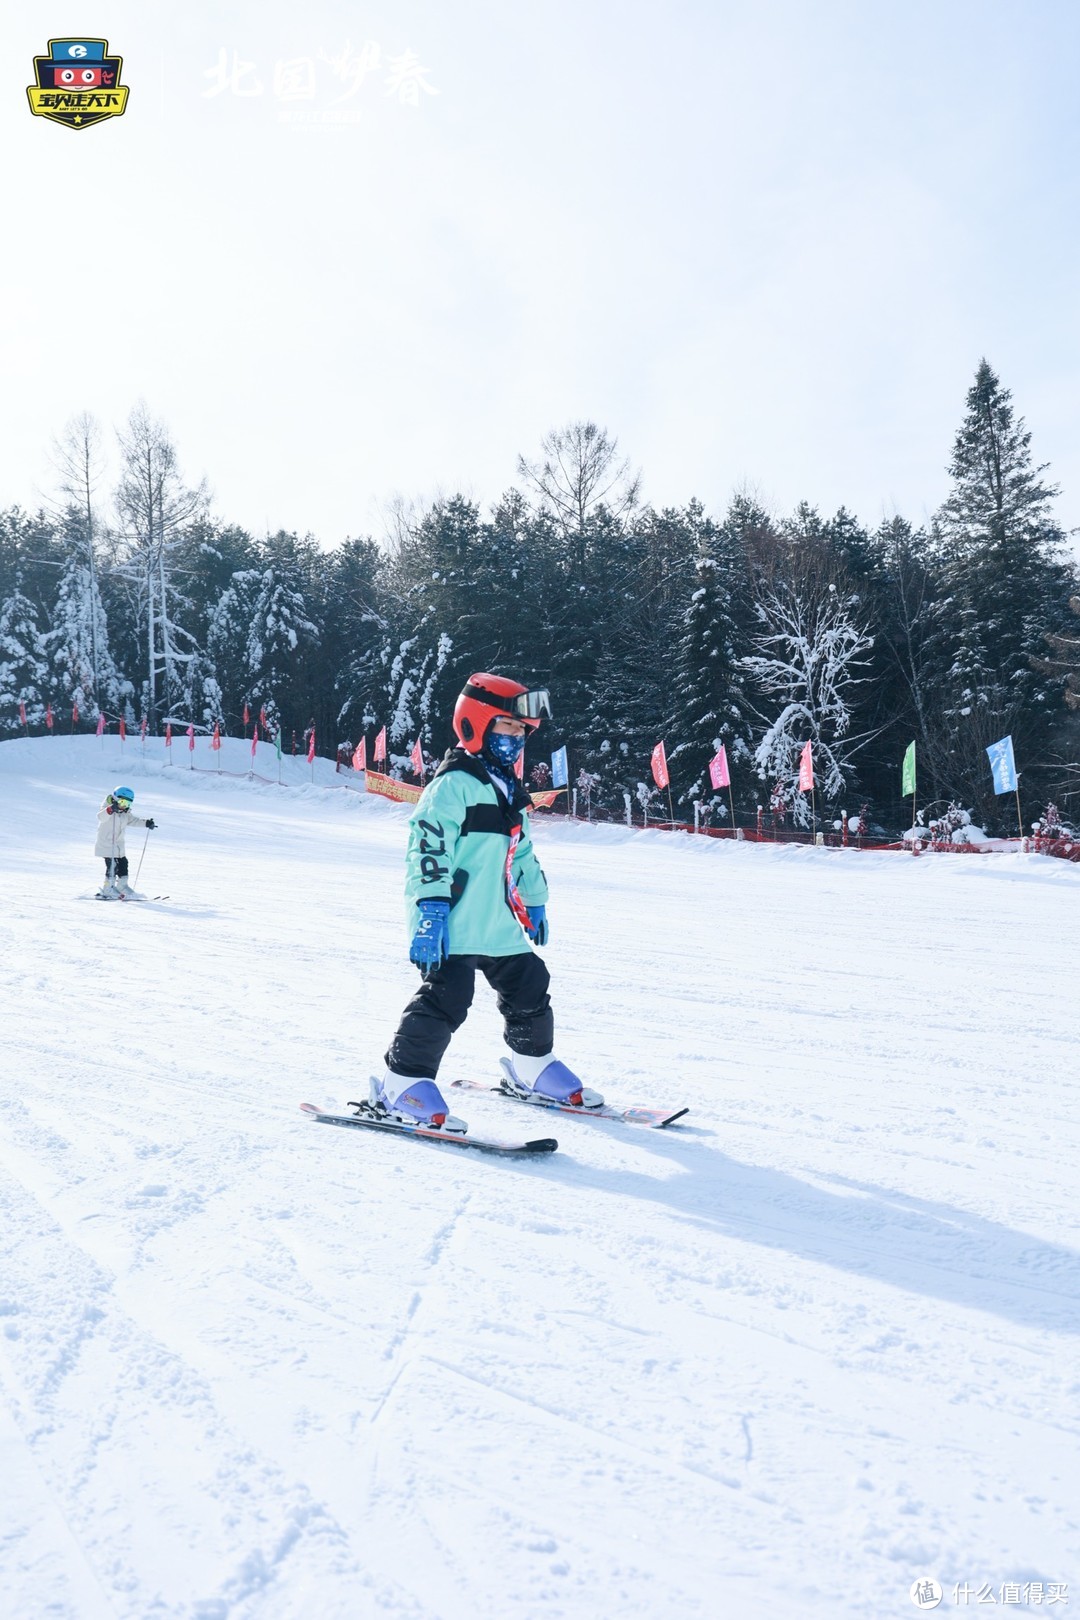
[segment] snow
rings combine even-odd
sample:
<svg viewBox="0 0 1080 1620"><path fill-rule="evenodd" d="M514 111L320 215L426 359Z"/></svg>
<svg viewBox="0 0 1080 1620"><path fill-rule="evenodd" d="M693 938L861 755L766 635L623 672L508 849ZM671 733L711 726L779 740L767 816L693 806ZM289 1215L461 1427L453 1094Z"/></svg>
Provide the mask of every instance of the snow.
<svg viewBox="0 0 1080 1620"><path fill-rule="evenodd" d="M751 845L538 819L537 842L552 886L550 963L561 1056L614 1101L689 1104L687 1122L664 1133L545 1115L471 1093L457 1111L500 1134L556 1134L561 1151L542 1162L507 1161L309 1124L298 1103L340 1104L364 1088L416 978L405 959L400 910L405 811L337 788L331 762L284 759L285 789L217 774L162 767L162 744L59 737L0 744L0 1479L0 1579L5 1615L80 1620L355 1620L387 1615L439 1620L678 1620L698 1616L906 1616L916 1577L974 1584L1078 1580L1080 1225L1076 1194L1079 1013L1072 985L1047 970L1046 942L1075 938L1080 871L1038 856L897 854ZM105 790L124 779L156 821L139 884L160 906L93 904L95 811ZM492 997L482 988L443 1075L494 1075L501 1044ZM246 771L250 744L224 746L225 768ZM276 777L273 749L259 745L259 772Z"/></svg>

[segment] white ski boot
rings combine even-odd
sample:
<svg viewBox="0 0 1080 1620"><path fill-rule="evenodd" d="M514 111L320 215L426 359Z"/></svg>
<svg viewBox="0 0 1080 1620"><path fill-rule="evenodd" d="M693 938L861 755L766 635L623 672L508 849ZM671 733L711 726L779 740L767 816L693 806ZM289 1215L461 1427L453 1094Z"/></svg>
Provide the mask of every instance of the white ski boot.
<svg viewBox="0 0 1080 1620"><path fill-rule="evenodd" d="M566 1106L588 1110L602 1107L604 1100L601 1094L583 1086L578 1078L551 1053L541 1056L533 1056L514 1052L510 1059L500 1060L504 1075L504 1085L508 1091L524 1100L544 1099Z"/></svg>
<svg viewBox="0 0 1080 1620"><path fill-rule="evenodd" d="M116 887L111 881L106 881L96 893L97 898L104 901L114 901L121 898Z"/></svg>
<svg viewBox="0 0 1080 1620"><path fill-rule="evenodd" d="M369 1102L373 1111L385 1114L401 1123L419 1125L453 1134L464 1134L468 1131L466 1122L450 1114L445 1101L434 1079L400 1076L387 1069L383 1079L371 1077L369 1084Z"/></svg>
<svg viewBox="0 0 1080 1620"><path fill-rule="evenodd" d="M136 892L131 886L127 877L123 876L116 879L117 898L126 901L140 901L146 898L144 894Z"/></svg>

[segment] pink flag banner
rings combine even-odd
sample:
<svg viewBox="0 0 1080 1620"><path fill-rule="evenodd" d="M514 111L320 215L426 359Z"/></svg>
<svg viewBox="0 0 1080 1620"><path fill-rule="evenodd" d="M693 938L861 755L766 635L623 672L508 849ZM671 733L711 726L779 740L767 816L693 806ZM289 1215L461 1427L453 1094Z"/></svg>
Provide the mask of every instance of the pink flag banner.
<svg viewBox="0 0 1080 1620"><path fill-rule="evenodd" d="M375 740L373 752L373 757L376 762L385 762L387 755L387 747L386 730L385 725L378 734Z"/></svg>
<svg viewBox="0 0 1080 1620"><path fill-rule="evenodd" d="M51 708L51 704L48 704L46 711L46 723L47 727L51 732L53 729L53 714Z"/></svg>
<svg viewBox="0 0 1080 1620"><path fill-rule="evenodd" d="M355 771L365 771L367 767L366 758L366 739L362 736L352 756L352 766Z"/></svg>
<svg viewBox="0 0 1080 1620"><path fill-rule="evenodd" d="M145 744L148 724L146 716L144 715L141 720L140 727L140 735L141 739Z"/></svg>
<svg viewBox="0 0 1080 1620"><path fill-rule="evenodd" d="M711 784L714 789L719 789L730 786L730 777L725 747L721 743L718 750L710 761L709 767Z"/></svg>
<svg viewBox="0 0 1080 1620"><path fill-rule="evenodd" d="M103 712L99 712L95 735L102 738L105 728L105 717Z"/></svg>
<svg viewBox="0 0 1080 1620"><path fill-rule="evenodd" d="M313 725L311 729L307 757L308 764L313 764L315 758L316 742L316 732Z"/></svg>
<svg viewBox="0 0 1080 1620"><path fill-rule="evenodd" d="M218 723L215 723L212 737L211 746L214 751L219 751L221 747L220 727Z"/></svg>
<svg viewBox="0 0 1080 1620"><path fill-rule="evenodd" d="M78 725L79 711L77 702L73 703L72 716L72 730Z"/></svg>
<svg viewBox="0 0 1080 1620"><path fill-rule="evenodd" d="M193 752L195 747L195 733L193 724L187 728L187 734L189 752Z"/></svg>
<svg viewBox="0 0 1080 1620"><path fill-rule="evenodd" d="M811 741L807 741L803 749L800 757L799 780L798 785L800 791L812 791L814 786L812 751Z"/></svg>
<svg viewBox="0 0 1080 1620"><path fill-rule="evenodd" d="M171 723L167 723L165 733L165 744L166 748L171 750L172 740L172 730Z"/></svg>
<svg viewBox="0 0 1080 1620"><path fill-rule="evenodd" d="M664 742L661 740L654 748L651 755L651 768L654 781L658 788L666 788L669 784L669 776Z"/></svg>
<svg viewBox="0 0 1080 1620"><path fill-rule="evenodd" d="M259 733L259 724L257 718L253 725L252 739L251 744L251 758L253 762L256 757L257 745Z"/></svg>
<svg viewBox="0 0 1080 1620"><path fill-rule="evenodd" d="M425 771L424 759L419 738L418 737L410 754L410 761L414 773L423 779Z"/></svg>
<svg viewBox="0 0 1080 1620"><path fill-rule="evenodd" d="M27 726L27 720L24 700L19 702L20 723L25 727Z"/></svg>

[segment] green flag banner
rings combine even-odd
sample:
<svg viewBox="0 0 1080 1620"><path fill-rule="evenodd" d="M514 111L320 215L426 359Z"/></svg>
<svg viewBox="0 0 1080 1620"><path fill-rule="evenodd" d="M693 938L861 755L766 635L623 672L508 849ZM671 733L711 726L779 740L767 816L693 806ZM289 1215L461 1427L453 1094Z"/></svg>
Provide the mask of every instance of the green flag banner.
<svg viewBox="0 0 1080 1620"><path fill-rule="evenodd" d="M275 740L276 754L278 761L280 762L282 755L281 732L280 725L277 731Z"/></svg>
<svg viewBox="0 0 1080 1620"><path fill-rule="evenodd" d="M904 757L902 769L902 796L914 795L916 790L916 744L913 740L908 747Z"/></svg>

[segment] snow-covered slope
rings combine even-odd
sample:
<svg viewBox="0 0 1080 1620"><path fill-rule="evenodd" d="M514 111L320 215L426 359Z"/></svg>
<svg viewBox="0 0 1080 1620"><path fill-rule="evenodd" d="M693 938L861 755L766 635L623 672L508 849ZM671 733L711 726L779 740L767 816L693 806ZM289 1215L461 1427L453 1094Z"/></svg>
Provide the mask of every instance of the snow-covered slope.
<svg viewBox="0 0 1080 1620"><path fill-rule="evenodd" d="M1080 1016L1067 965L1075 959L1080 871L1035 857L933 858L725 846L678 836L541 823L538 840L550 880L558 1051L614 1101L689 1103L685 1124L665 1133L529 1113L492 1097L463 1098L473 1125L559 1136L559 1154L524 1164L308 1124L296 1105L346 1100L366 1085L415 977L405 958L400 892L404 812L334 790L332 766L285 762L288 790L161 767L160 747L60 738L0 744L0 1607L6 1619L360 1620L385 1614L439 1620L682 1620L697 1616L903 1616L917 1576L957 1584L1079 1580L1077 1125ZM171 897L158 908L93 904L95 807L123 779L156 819L139 888ZM443 1074L494 1076L501 1034L484 989Z"/></svg>

